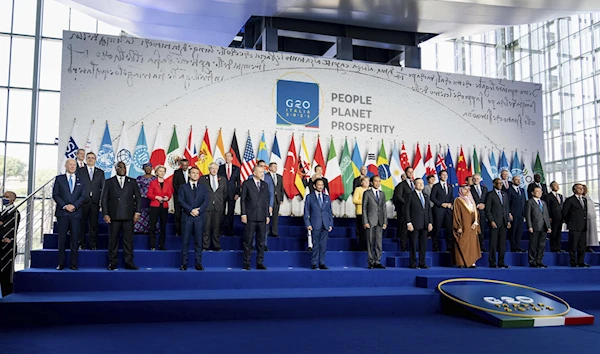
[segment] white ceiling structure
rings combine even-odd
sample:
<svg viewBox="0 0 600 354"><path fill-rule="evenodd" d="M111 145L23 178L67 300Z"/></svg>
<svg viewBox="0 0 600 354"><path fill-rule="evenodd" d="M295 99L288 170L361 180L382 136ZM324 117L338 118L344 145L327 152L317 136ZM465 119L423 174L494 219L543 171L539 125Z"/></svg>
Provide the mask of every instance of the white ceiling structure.
<svg viewBox="0 0 600 354"><path fill-rule="evenodd" d="M578 0L574 1L556 0L57 0L62 3L134 35L146 38L227 46L251 16L281 17L404 31L441 34L433 39L438 40L477 34L507 26L534 23L572 15L600 11L600 0Z"/></svg>

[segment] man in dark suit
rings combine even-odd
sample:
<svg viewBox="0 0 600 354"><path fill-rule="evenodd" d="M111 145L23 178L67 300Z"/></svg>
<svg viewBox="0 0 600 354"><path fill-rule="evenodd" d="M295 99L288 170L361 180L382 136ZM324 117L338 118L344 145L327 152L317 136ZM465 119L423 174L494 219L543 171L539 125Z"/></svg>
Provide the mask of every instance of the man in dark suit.
<svg viewBox="0 0 600 354"><path fill-rule="evenodd" d="M317 267L324 270L328 269L325 263L325 259L327 247L327 241L329 232L331 232L333 224L333 217L331 203L329 196L324 193L324 183L322 179L317 179L314 183L315 192L308 194L305 200L304 213L303 220L308 231L313 237L313 246L311 258L311 269L317 269Z"/></svg>
<svg viewBox="0 0 600 354"><path fill-rule="evenodd" d="M478 210L479 217L479 224L481 228L481 232L479 235L479 240L481 252L487 252L484 246L484 228L486 227L487 223L485 211L485 199L488 192L487 186L481 185L482 178L480 174L473 174L473 185L470 187L472 195Z"/></svg>
<svg viewBox="0 0 600 354"><path fill-rule="evenodd" d="M584 260L586 249L587 215L587 208L592 206L587 206L587 200L583 195L584 189L582 184L576 183L572 188L574 195L566 199L563 206L562 215L569 231L569 245L570 267L590 267L590 265L585 263Z"/></svg>
<svg viewBox="0 0 600 354"><path fill-rule="evenodd" d="M447 171L441 170L438 174L439 182L433 186L430 198L434 204L433 211L433 225L432 236L433 252L439 252L440 250L439 233L441 228L444 228L446 239L446 252L451 252L453 246L452 221L452 210L454 198L453 195L453 188L447 183L448 175Z"/></svg>
<svg viewBox="0 0 600 354"><path fill-rule="evenodd" d="M273 213L273 209L275 202L275 189L274 182L271 176L268 172L268 166L265 160L258 160L256 165L263 169L263 181L267 184L269 193L269 215L271 216ZM265 247L264 250L269 252L268 245L268 230L266 225L265 230L265 236L264 243ZM253 180L253 175L248 176L248 180ZM309 241L310 247L312 247L312 243L310 243L310 236ZM253 248L255 245L255 239L253 242Z"/></svg>
<svg viewBox="0 0 600 354"><path fill-rule="evenodd" d="M181 226L181 206L177 199L178 195L179 187L187 183L188 182L189 166L189 161L186 159L180 159L179 162L180 168L174 171L173 177L172 179L174 194L173 193L174 198L173 203L174 201L175 216L175 230L176 236L182 235Z"/></svg>
<svg viewBox="0 0 600 354"><path fill-rule="evenodd" d="M361 178L365 176L367 176L367 170L366 166L361 166L360 169L360 175L353 180L353 187L352 191L357 190L355 189L361 185Z"/></svg>
<svg viewBox="0 0 600 354"><path fill-rule="evenodd" d="M109 263L108 270L116 270L118 265L118 260L119 232L123 234L123 253L126 269L135 270L140 269L134 264L133 245L133 238L134 224L139 220L141 213L141 197L139 188L135 180L126 176L127 170L124 162L118 162L115 166L117 176L111 178L106 180L102 196L102 207L103 219L109 226L109 235L108 258Z"/></svg>
<svg viewBox="0 0 600 354"><path fill-rule="evenodd" d="M190 236L194 235L195 269L200 271L204 269L202 265L202 240L205 229L205 212L211 200L209 193L210 184L207 188L206 184L199 181L200 172L198 167L194 166L189 169L189 183L180 186L178 200L182 209L182 238L181 265L180 270L187 271Z"/></svg>
<svg viewBox="0 0 600 354"><path fill-rule="evenodd" d="M499 178L494 178L493 183L494 189L486 194L486 198L485 207L486 217L490 225L489 246L489 268L509 268L504 261L506 246L506 230L511 228L511 223L509 219L509 202L506 193L502 191L503 181ZM496 253L498 253L498 263L496 263Z"/></svg>
<svg viewBox="0 0 600 354"><path fill-rule="evenodd" d="M533 189L536 187L540 187L542 190L542 198L544 198L548 193L547 187L546 184L541 182L541 175L535 172L534 177L534 182L530 183L527 188L528 197L531 198L533 195Z"/></svg>
<svg viewBox="0 0 600 354"><path fill-rule="evenodd" d="M270 236L275 237L279 237L278 232L278 226L279 212L280 206L283 202L284 196L283 179L282 175L278 174L277 173L278 164L272 161L269 165L269 174L274 185L274 197L273 208L270 225Z"/></svg>
<svg viewBox="0 0 600 354"><path fill-rule="evenodd" d="M506 193L507 193L510 188L512 183L511 182L509 179L509 174L508 170L504 169L500 172L500 177L502 181L502 191Z"/></svg>
<svg viewBox="0 0 600 354"><path fill-rule="evenodd" d="M387 227L388 222L387 218L385 194L381 190L381 178L376 175L371 178L372 187L363 194L362 214L363 224L365 231L367 241L368 263L368 269L376 268L383 269L386 268L380 262L382 251L382 233Z"/></svg>
<svg viewBox="0 0 600 354"><path fill-rule="evenodd" d="M12 278L14 267L13 261L14 261L15 234L18 230L20 221L20 215L14 203L17 197L15 193L11 191L6 191L3 196L3 208L0 214L0 285L2 292L1 296L5 296L11 293L13 288Z"/></svg>
<svg viewBox="0 0 600 354"><path fill-rule="evenodd" d="M53 198L56 203L56 209L58 241L58 263L57 270L63 270L65 258L65 246L67 234L70 230L70 270L78 270L78 237L82 214L81 207L89 197L89 191L76 174L77 164L74 159L68 159L65 164L66 173L56 177L53 188Z"/></svg>
<svg viewBox="0 0 600 354"><path fill-rule="evenodd" d="M240 179L240 170L238 166L233 165L233 156L229 151L225 155L226 163L220 166L219 167L218 175L225 178L227 182L227 197L226 210L224 214L223 227L223 234L227 236L234 236L234 217L235 205L241 194Z"/></svg>
<svg viewBox="0 0 600 354"><path fill-rule="evenodd" d="M414 191L413 173L414 171L412 167L407 167L405 170L406 179L401 182L395 187L392 199L396 212L397 221L396 236L400 244L400 251L404 253L407 249L407 228L405 218L405 213L404 206L408 195Z"/></svg>
<svg viewBox="0 0 600 354"><path fill-rule="evenodd" d="M520 176L514 176L512 180L512 186L508 189L507 194L509 202L509 219L511 222L512 226L510 230L508 230L508 236L511 248L511 252L517 252L522 253L526 251L521 248L521 242L523 231L525 204L526 201L525 192L520 186L521 180Z"/></svg>
<svg viewBox="0 0 600 354"><path fill-rule="evenodd" d="M100 202L102 191L105 181L104 170L95 167L96 159L96 154L89 151L86 155L86 166L77 169L77 175L86 186L89 192L89 199L82 206L82 215L79 239L79 249L82 250L86 249L86 226L89 226L89 245L91 250L97 250L97 240L98 218L100 207Z"/></svg>
<svg viewBox="0 0 600 354"><path fill-rule="evenodd" d="M551 232L551 226L548 208L547 204L542 199L542 187L534 186L532 193L532 197L527 201L525 211L525 218L529 234L529 243L528 258L530 267L546 268L547 266L542 262L546 243L546 234Z"/></svg>
<svg viewBox="0 0 600 354"><path fill-rule="evenodd" d="M425 262L427 243L427 233L433 229L432 220L433 218L431 208L429 205L429 197L423 193L424 185L422 178L418 178L414 180L415 190L406 196L405 213L405 220L407 224L408 235L410 243L410 268L416 269L421 268L427 269L428 267ZM417 243L419 250L419 262L417 267L416 253Z"/></svg>
<svg viewBox="0 0 600 354"><path fill-rule="evenodd" d="M244 244L244 262L243 269L250 270L250 260L252 252L252 241L256 233L256 241L257 255L256 259L257 265L257 269L264 270L268 269L263 265L264 256L266 225L270 222L269 193L269 189L267 183L263 181L264 175L264 168L258 165L253 168L253 177L242 184L241 207L241 220L245 225L243 246Z"/></svg>
<svg viewBox="0 0 600 354"><path fill-rule="evenodd" d="M203 250L208 250L210 246L211 240L215 251L221 251L220 240L220 235L221 219L223 215L228 195L226 178L219 177L217 174L219 166L214 162L209 165L209 175L201 176L201 181L205 186L208 191L209 201L206 209L205 226L205 230L203 238Z"/></svg>
<svg viewBox="0 0 600 354"><path fill-rule="evenodd" d="M562 194L558 193L559 189L559 185L555 180L550 184L551 192L542 197L548 206L551 226L550 245L551 252L558 252L560 253L565 252L562 248L561 244L562 236L562 229L563 223L562 210L564 202L564 198Z"/></svg>

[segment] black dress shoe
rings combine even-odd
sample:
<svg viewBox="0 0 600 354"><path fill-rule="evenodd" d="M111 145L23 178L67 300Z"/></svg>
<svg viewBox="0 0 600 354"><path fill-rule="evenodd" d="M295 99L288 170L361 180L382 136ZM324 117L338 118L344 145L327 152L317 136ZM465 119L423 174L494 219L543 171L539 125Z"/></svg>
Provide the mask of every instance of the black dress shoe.
<svg viewBox="0 0 600 354"><path fill-rule="evenodd" d="M546 267L548 266L543 263L538 263L537 266L541 268L548 268Z"/></svg>
<svg viewBox="0 0 600 354"><path fill-rule="evenodd" d="M579 267L579 265L575 264L571 264L570 267L577 268L575 267Z"/></svg>
<svg viewBox="0 0 600 354"><path fill-rule="evenodd" d="M180 268L181 271L186 271L187 269L187 265L181 265Z"/></svg>
<svg viewBox="0 0 600 354"><path fill-rule="evenodd" d="M386 267L379 263L377 264L376 265L375 263L374 268L379 269L385 269Z"/></svg>
<svg viewBox="0 0 600 354"><path fill-rule="evenodd" d="M89 249L93 250L97 250L97 248L98 247L94 246Z"/></svg>
<svg viewBox="0 0 600 354"><path fill-rule="evenodd" d="M419 268L422 269L428 269L430 268L426 265L419 265Z"/></svg>
<svg viewBox="0 0 600 354"><path fill-rule="evenodd" d="M498 266L494 264L490 264L489 267L490 268L498 268Z"/></svg>
<svg viewBox="0 0 600 354"><path fill-rule="evenodd" d="M325 264L321 264L320 266L319 264L319 269L323 270L327 270L329 269Z"/></svg>
<svg viewBox="0 0 600 354"><path fill-rule="evenodd" d="M373 269L374 268L373 265L368 265L368 269Z"/></svg>
<svg viewBox="0 0 600 354"><path fill-rule="evenodd" d="M64 265L58 265L56 268L56 270L64 270Z"/></svg>
<svg viewBox="0 0 600 354"><path fill-rule="evenodd" d="M529 264L529 267L533 268L537 268L540 267L536 264Z"/></svg>
<svg viewBox="0 0 600 354"><path fill-rule="evenodd" d="M411 269L417 269L419 268L415 265L412 265L408 267Z"/></svg>
<svg viewBox="0 0 600 354"><path fill-rule="evenodd" d="M112 270L117 270L117 265L110 264L107 268L107 270L114 271Z"/></svg>
<svg viewBox="0 0 600 354"><path fill-rule="evenodd" d="M250 270L250 268L251 270L250 265L244 265L242 269L245 270Z"/></svg>
<svg viewBox="0 0 600 354"><path fill-rule="evenodd" d="M312 251L312 247L308 247L307 250L307 251L311 252Z"/></svg>
<svg viewBox="0 0 600 354"><path fill-rule="evenodd" d="M166 251L167 249L163 246L159 246L158 249L162 251Z"/></svg>
<svg viewBox="0 0 600 354"><path fill-rule="evenodd" d="M508 268L510 267L505 264L500 264L499 263L498 268Z"/></svg>
<svg viewBox="0 0 600 354"><path fill-rule="evenodd" d="M197 264L195 267L196 270L199 271L203 271L204 269L204 268L201 264Z"/></svg>
<svg viewBox="0 0 600 354"><path fill-rule="evenodd" d="M588 264L586 263L582 263L577 265L580 267L587 268L592 267Z"/></svg>
<svg viewBox="0 0 600 354"><path fill-rule="evenodd" d="M474 265L470 266L467 268L472 268L473 269L477 267Z"/></svg>
<svg viewBox="0 0 600 354"><path fill-rule="evenodd" d="M213 251L219 252L222 251L222 248L217 248Z"/></svg>
<svg viewBox="0 0 600 354"><path fill-rule="evenodd" d="M256 269L261 270L267 270L267 268L268 267L264 266L264 264L258 264L256 267Z"/></svg>
<svg viewBox="0 0 600 354"><path fill-rule="evenodd" d="M72 265L68 268L71 270L77 271L78 269L78 267L73 265Z"/></svg>
<svg viewBox="0 0 600 354"><path fill-rule="evenodd" d="M86 249L85 246L81 245L79 246L79 250L85 250Z"/></svg>
<svg viewBox="0 0 600 354"><path fill-rule="evenodd" d="M269 250L269 248L265 246L264 249L265 252L268 252Z"/></svg>
<svg viewBox="0 0 600 354"><path fill-rule="evenodd" d="M318 269L317 268L317 265L311 265L311 269L314 270Z"/></svg>
<svg viewBox="0 0 600 354"><path fill-rule="evenodd" d="M519 248L517 251L520 253L525 253L528 251L523 250L525 249Z"/></svg>
<svg viewBox="0 0 600 354"><path fill-rule="evenodd" d="M139 266L138 268L137 266L133 264L134 265L127 265L124 267L128 270L139 270Z"/></svg>
<svg viewBox="0 0 600 354"><path fill-rule="evenodd" d="M591 247L587 247L586 252L591 253L595 253L594 249Z"/></svg>

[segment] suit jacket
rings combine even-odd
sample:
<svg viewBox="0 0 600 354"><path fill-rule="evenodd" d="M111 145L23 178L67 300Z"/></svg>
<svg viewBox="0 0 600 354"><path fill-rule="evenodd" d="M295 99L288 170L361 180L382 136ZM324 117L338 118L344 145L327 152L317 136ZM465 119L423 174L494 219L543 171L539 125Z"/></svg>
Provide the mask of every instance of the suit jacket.
<svg viewBox="0 0 600 354"><path fill-rule="evenodd" d="M406 223L412 223L415 230L420 230L427 229L428 225L433 222L432 208L428 206L430 201L428 196L423 193L425 209L422 205L421 201L418 195L417 191L412 191L406 198L406 202L404 210Z"/></svg>
<svg viewBox="0 0 600 354"><path fill-rule="evenodd" d="M476 205L481 204L485 204L486 194L487 196L488 191L487 187L484 186L480 184L481 196L478 194L476 189L474 185L470 187L472 195Z"/></svg>
<svg viewBox="0 0 600 354"><path fill-rule="evenodd" d="M271 176L265 173L264 175L264 179L263 181L267 184L269 195L269 207L272 207L274 202L274 185ZM250 174L247 180L248 181L253 180L253 174Z"/></svg>
<svg viewBox="0 0 600 354"><path fill-rule="evenodd" d="M537 186L536 182L531 182L533 183L529 183L527 189L527 194L529 198L533 198L532 192L536 185ZM546 194L547 196L548 192L546 184L540 183L540 187L542 188L542 199Z"/></svg>
<svg viewBox="0 0 600 354"><path fill-rule="evenodd" d="M314 193L315 189L314 190L314 185L312 179L303 179L303 181L306 187L308 187L309 191L309 193ZM324 181L324 190L327 195L329 192L329 187L327 178L323 177L320 178Z"/></svg>
<svg viewBox="0 0 600 354"><path fill-rule="evenodd" d="M512 185L508 190L507 194L509 201L509 209L514 221L522 223L524 215L525 209L525 203L526 201L525 192L520 186L519 188L520 194L516 192L514 187Z"/></svg>
<svg viewBox="0 0 600 354"><path fill-rule="evenodd" d="M118 182L117 175L105 181L102 197L102 212L103 216L109 216L113 220L133 220L135 213L141 213L141 196L137 181L129 177L125 177L122 190Z"/></svg>
<svg viewBox="0 0 600 354"><path fill-rule="evenodd" d="M446 194L440 183L436 183L432 188L430 199L434 204L434 212L439 213L443 213L452 214L452 209L444 208L442 206L443 203L448 203L453 204L454 199L453 192L453 187L449 185L446 180L447 190Z"/></svg>
<svg viewBox="0 0 600 354"><path fill-rule="evenodd" d="M557 193L558 197L560 198L561 202L559 203L555 195L551 192L542 197L548 206L550 218L557 220L562 220L562 211L565 200L563 194Z"/></svg>
<svg viewBox="0 0 600 354"><path fill-rule="evenodd" d="M413 191L408 183L408 181L404 180L395 187L393 196L392 201L395 207L397 212L404 206L406 202L405 198Z"/></svg>
<svg viewBox="0 0 600 354"><path fill-rule="evenodd" d="M185 177L183 171L181 168L174 171L173 178L172 177L173 188L175 195L178 195L179 189L180 186L186 184L188 181L185 180ZM189 178L189 170L188 172L188 180Z"/></svg>
<svg viewBox="0 0 600 354"><path fill-rule="evenodd" d="M573 231L587 231L587 209L588 207L586 198L582 196L584 207L582 207L578 199L573 195L565 200L563 207L562 214L563 218L567 225L568 230Z"/></svg>
<svg viewBox="0 0 600 354"><path fill-rule="evenodd" d="M489 223L494 222L496 223L498 227L503 226L507 227L509 220L509 201L507 196L505 192L501 190L502 198L502 203L495 190L493 190L487 193L485 203L485 211L486 217Z"/></svg>
<svg viewBox="0 0 600 354"><path fill-rule="evenodd" d="M311 226L316 230L323 229L329 230L329 227L333 227L333 218L331 202L329 197L323 193L323 202L322 207L319 203L316 192L307 195L305 200L304 213L303 219L306 227Z"/></svg>
<svg viewBox="0 0 600 354"><path fill-rule="evenodd" d="M56 203L56 207L55 216L58 217L71 216L77 218L82 218L81 206L89 199L89 192L86 186L76 174L74 174L74 185L73 192L70 191L68 179L66 174L63 174L56 177L53 188L53 198ZM71 204L75 206L75 211L71 213L64 209L65 206Z"/></svg>
<svg viewBox="0 0 600 354"><path fill-rule="evenodd" d="M433 185L429 185L429 184L424 186L423 193L429 197L429 200L430 208L433 208L434 204L430 199L432 189Z"/></svg>
<svg viewBox="0 0 600 354"><path fill-rule="evenodd" d="M277 183L273 183L274 187L274 203L279 204L283 201L284 195L283 180L283 176L279 174L274 174L276 175ZM273 182L273 176L272 178L270 171L269 173L268 173L270 177Z"/></svg>
<svg viewBox="0 0 600 354"><path fill-rule="evenodd" d="M4 209L0 214L0 221L2 221L2 225L0 227L0 240L3 238L14 239L15 234L15 230L18 230L19 225L21 216L16 207L13 203L13 207Z"/></svg>
<svg viewBox="0 0 600 354"><path fill-rule="evenodd" d="M386 201L384 192L379 190L379 202L377 202L373 189L371 188L363 193L362 206L362 214L363 224L367 223L372 227L378 225L382 226L387 224L387 214L385 206Z"/></svg>
<svg viewBox="0 0 600 354"><path fill-rule="evenodd" d="M181 222L184 223L189 221L198 222L204 221L204 214L208 206L210 199L208 194L209 192L205 185L198 180L196 187L195 195L190 183L187 183L180 186L178 194L178 202L182 209L181 218ZM196 208L199 208L199 212L198 216L194 217L190 215L191 211Z"/></svg>
<svg viewBox="0 0 600 354"><path fill-rule="evenodd" d="M227 182L227 187L228 199L229 201L234 200L235 195L241 195L240 174L240 168L232 164L231 169L231 175L229 180L227 180L226 164L224 164L219 166L218 175L225 178Z"/></svg>
<svg viewBox="0 0 600 354"><path fill-rule="evenodd" d="M256 187L256 183L253 179L243 183L242 187L241 204L241 215L246 215L248 221L265 222L267 217L269 217L269 187L265 181L260 181L260 190Z"/></svg>
<svg viewBox="0 0 600 354"><path fill-rule="evenodd" d="M150 183L146 197L146 198L150 200L150 207L160 207L161 202L155 199L157 196L162 197L166 196L172 198L174 191L172 186L167 181L163 182L163 186L161 189L160 183L158 179L153 179ZM162 202L164 208L168 208L169 202Z"/></svg>
<svg viewBox="0 0 600 354"><path fill-rule="evenodd" d="M542 204L542 211L533 197L527 201L525 211L525 218L528 229L532 227L534 232L544 231L545 232L551 228L549 213L547 204L541 198L540 201Z"/></svg>
<svg viewBox="0 0 600 354"><path fill-rule="evenodd" d="M226 178L221 177L217 175L218 187L216 191L213 191L210 180L210 175L205 175L200 177L200 182L205 185L208 195L209 200L207 210L210 211L216 210L218 212L223 212L225 208L225 204L228 199L227 183Z"/></svg>
<svg viewBox="0 0 600 354"><path fill-rule="evenodd" d="M76 174L87 187L89 191L89 200L94 204L99 205L105 181L105 175L103 170L99 168L95 167L91 181L90 179L88 167L77 168Z"/></svg>

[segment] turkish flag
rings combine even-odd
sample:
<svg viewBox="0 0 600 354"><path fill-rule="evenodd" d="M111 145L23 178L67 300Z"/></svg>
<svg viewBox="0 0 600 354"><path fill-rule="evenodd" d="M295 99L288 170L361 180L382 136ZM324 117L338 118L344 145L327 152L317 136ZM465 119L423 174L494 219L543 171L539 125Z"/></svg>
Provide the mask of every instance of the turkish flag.
<svg viewBox="0 0 600 354"><path fill-rule="evenodd" d="M284 190L289 199L293 199L299 192L296 186L295 182L298 163L297 154L295 146L294 138L293 133L285 162L283 176L283 184Z"/></svg>

